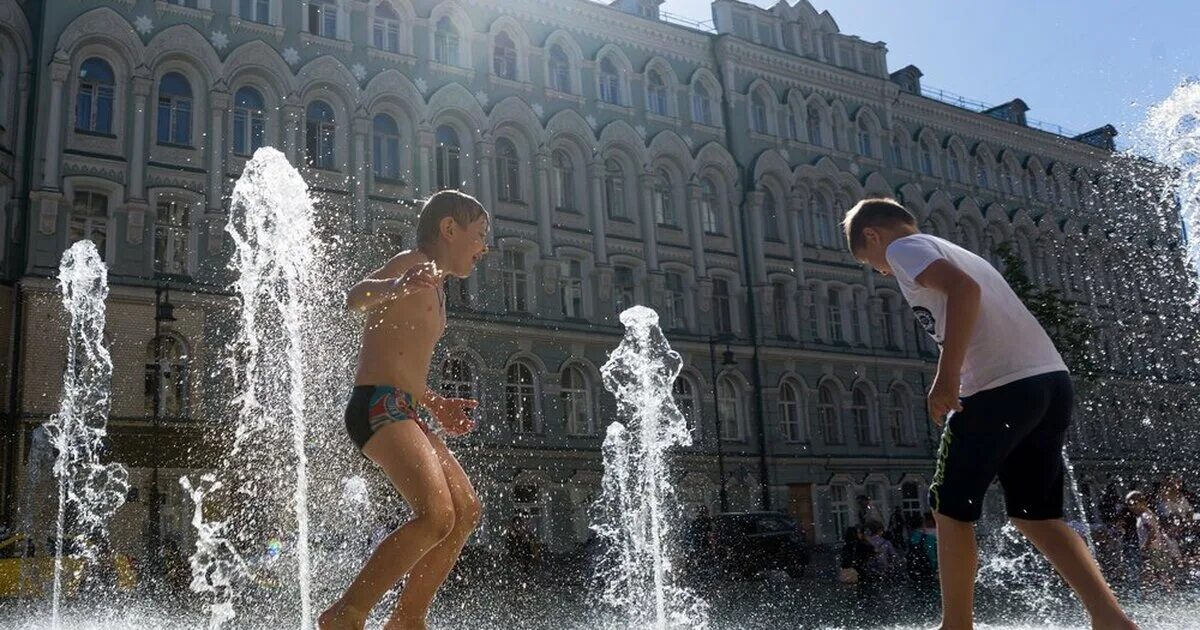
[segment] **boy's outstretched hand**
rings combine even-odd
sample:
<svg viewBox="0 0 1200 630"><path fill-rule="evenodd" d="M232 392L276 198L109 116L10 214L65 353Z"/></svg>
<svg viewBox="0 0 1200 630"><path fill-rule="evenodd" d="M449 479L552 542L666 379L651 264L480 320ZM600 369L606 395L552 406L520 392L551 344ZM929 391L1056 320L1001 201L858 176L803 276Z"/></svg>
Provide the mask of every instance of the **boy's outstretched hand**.
<svg viewBox="0 0 1200 630"><path fill-rule="evenodd" d="M468 433L475 428L476 422L468 416L467 412L474 409L478 406L478 402L472 399L454 398L446 398L438 396L427 402L427 407L443 429L452 437L459 437Z"/></svg>

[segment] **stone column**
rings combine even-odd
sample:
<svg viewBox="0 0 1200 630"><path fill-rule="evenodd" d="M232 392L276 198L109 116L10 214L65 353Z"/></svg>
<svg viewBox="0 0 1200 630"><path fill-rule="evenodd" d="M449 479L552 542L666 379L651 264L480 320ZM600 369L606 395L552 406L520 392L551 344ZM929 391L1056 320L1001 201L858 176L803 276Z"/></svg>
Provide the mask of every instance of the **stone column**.
<svg viewBox="0 0 1200 630"><path fill-rule="evenodd" d="M415 195L418 199L430 196L434 191L434 180L435 166L431 154L431 150L435 142L435 136L431 128L422 128L417 131L418 159L419 170L418 177L418 187Z"/></svg>
<svg viewBox="0 0 1200 630"><path fill-rule="evenodd" d="M648 274L660 271L657 246L657 226L653 206L653 194L654 178L652 173L646 172L641 175L640 182L641 191L640 198L642 206L640 216L646 265Z"/></svg>
<svg viewBox="0 0 1200 630"><path fill-rule="evenodd" d="M597 265L608 265L605 224L606 217L603 199L603 177L604 173L603 162L595 161L588 164L588 179L590 183L591 209L591 219L593 251Z"/></svg>
<svg viewBox="0 0 1200 630"><path fill-rule="evenodd" d="M283 145L283 150L289 162L296 167L300 167L303 155L302 144L304 118L303 109L295 95L291 95L285 99L281 108L282 118L281 130Z"/></svg>
<svg viewBox="0 0 1200 630"><path fill-rule="evenodd" d="M152 81L145 68L139 68L133 77L134 115L130 157L130 178L127 195L131 199L145 199L144 177L146 164L146 137L149 113L147 109L148 98L152 88Z"/></svg>
<svg viewBox="0 0 1200 630"><path fill-rule="evenodd" d="M367 185L368 181L367 164L367 155L369 139L370 120L365 110L360 107L356 112L352 121L353 145L352 149L355 204L354 213L354 218L357 228L362 232L367 232Z"/></svg>
<svg viewBox="0 0 1200 630"><path fill-rule="evenodd" d="M62 138L63 100L64 85L69 75L70 69L69 60L65 52L59 51L50 65L52 82L49 121L46 138L45 161L43 176L43 187L47 189L56 190L60 188L59 176L61 155Z"/></svg>
<svg viewBox="0 0 1200 630"><path fill-rule="evenodd" d="M536 204L537 212L539 249L543 258L553 257L553 246L551 206L552 202L549 190L549 154L544 150L539 150L534 158L534 166L536 193L532 201Z"/></svg>
<svg viewBox="0 0 1200 630"><path fill-rule="evenodd" d="M210 94L210 106L211 120L209 128L209 145L210 157L209 164L208 207L219 213L223 205L222 199L223 195L225 147L223 133L225 129L225 114L229 109L231 102L230 94L225 89L215 89Z"/></svg>
<svg viewBox="0 0 1200 630"><path fill-rule="evenodd" d="M693 215L688 217L689 227L689 238L692 251L693 268L696 278L707 276L703 234L702 218ZM699 184L691 183L687 188L688 208L694 209L700 207L700 201L702 190Z"/></svg>
<svg viewBox="0 0 1200 630"><path fill-rule="evenodd" d="M32 75L28 72L23 72L17 78L18 105L15 128L19 132L14 135L15 149L14 172L14 185L11 197L18 198L23 196L25 184L25 173L27 158L24 139L26 135L33 132L28 126L28 97ZM17 136L21 136L22 140L16 140ZM0 199L0 204L6 201Z"/></svg>

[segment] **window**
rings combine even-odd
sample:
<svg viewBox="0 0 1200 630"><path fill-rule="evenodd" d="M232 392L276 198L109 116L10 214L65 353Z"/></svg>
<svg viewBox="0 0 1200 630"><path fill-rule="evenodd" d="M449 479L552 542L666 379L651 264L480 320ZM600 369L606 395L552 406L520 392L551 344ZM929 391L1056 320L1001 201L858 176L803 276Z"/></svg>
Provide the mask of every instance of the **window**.
<svg viewBox="0 0 1200 630"><path fill-rule="evenodd" d="M458 32L449 17L444 16L437 21L434 40L434 60L438 63L455 66L459 65L459 50L460 42Z"/></svg>
<svg viewBox="0 0 1200 630"><path fill-rule="evenodd" d="M842 117L835 113L832 117L832 122L833 148L838 149L842 149L846 141L845 129Z"/></svg>
<svg viewBox="0 0 1200 630"><path fill-rule="evenodd" d="M506 395L506 414L510 428L515 433L536 433L540 432L539 420L536 406L537 390L532 371L525 363L514 363L507 368L505 389Z"/></svg>
<svg viewBox="0 0 1200 630"><path fill-rule="evenodd" d="M841 429L835 391L831 384L824 384L819 391L817 409L824 433L826 442L833 445L843 444L844 440Z"/></svg>
<svg viewBox="0 0 1200 630"><path fill-rule="evenodd" d="M400 180L400 136L398 127L394 119L386 114L378 114L373 118L372 129L372 141L373 173L376 178L395 180Z"/></svg>
<svg viewBox="0 0 1200 630"><path fill-rule="evenodd" d="M982 156L978 156L976 163L976 181L977 185L984 188L988 188L990 185L988 171L988 166L986 160Z"/></svg>
<svg viewBox="0 0 1200 630"><path fill-rule="evenodd" d="M561 400L565 419L567 434L572 435L590 436L595 434L594 416L591 406L591 393L590 388L582 370L575 366L569 366L563 371L561 383Z"/></svg>
<svg viewBox="0 0 1200 630"><path fill-rule="evenodd" d="M633 269L627 266L619 265L614 267L614 287L613 296L615 313L618 315L637 303L636 296L636 287L634 277Z"/></svg>
<svg viewBox="0 0 1200 630"><path fill-rule="evenodd" d="M496 157L498 184L498 199L505 202L518 203L522 202L520 159L514 144L507 138L499 138L496 143L497 159Z"/></svg>
<svg viewBox="0 0 1200 630"><path fill-rule="evenodd" d="M755 91L751 98L751 121L752 131L761 134L768 134L768 113L766 101L761 92Z"/></svg>
<svg viewBox="0 0 1200 630"><path fill-rule="evenodd" d="M919 518L923 516L923 507L920 492L919 484L915 482L904 482L901 487L901 492L902 498L901 505L901 509L906 519Z"/></svg>
<svg viewBox="0 0 1200 630"><path fill-rule="evenodd" d="M552 191L554 207L561 210L573 210L577 208L575 198L575 172L573 163L569 155L564 150L555 150L553 154L553 168Z"/></svg>
<svg viewBox="0 0 1200 630"><path fill-rule="evenodd" d="M793 383L785 382L780 386L779 397L780 432L785 441L793 443L806 441L806 437L803 424L802 407L801 397Z"/></svg>
<svg viewBox="0 0 1200 630"><path fill-rule="evenodd" d="M696 389L689 378L682 376L677 377L673 385L673 395L675 403L683 416L692 434L694 443L699 437L699 419L696 413L697 406Z"/></svg>
<svg viewBox="0 0 1200 630"><path fill-rule="evenodd" d="M605 57L600 64L600 99L605 102L618 105L621 105L620 80L616 67L609 57Z"/></svg>
<svg viewBox="0 0 1200 630"><path fill-rule="evenodd" d="M270 0L239 0L239 16L243 19L265 24L270 23Z"/></svg>
<svg viewBox="0 0 1200 630"><path fill-rule="evenodd" d="M389 2L382 2L376 6L373 24L373 43L375 48L395 53L400 53L400 18Z"/></svg>
<svg viewBox="0 0 1200 630"><path fill-rule="evenodd" d="M151 416L155 413L154 398L157 391L159 403L158 409L159 417L172 418L187 418L188 369L189 355L181 339L170 335L161 335L155 340L151 340L147 349L145 368L145 389L144 408L147 416Z"/></svg>
<svg viewBox="0 0 1200 630"><path fill-rule="evenodd" d="M720 418L721 440L740 441L744 439L743 430L741 398L737 387L733 381L727 377L721 379L718 384L718 406Z"/></svg>
<svg viewBox="0 0 1200 630"><path fill-rule="evenodd" d="M902 389L896 387L890 392L888 413L889 427L893 444L900 445L906 445L912 443L909 438L908 397Z"/></svg>
<svg viewBox="0 0 1200 630"><path fill-rule="evenodd" d="M1015 193L1013 176L1010 168L1007 163L1002 163L1000 169L1000 176L1001 190L1006 193Z"/></svg>
<svg viewBox="0 0 1200 630"><path fill-rule="evenodd" d="M620 164L615 159L610 159L605 162L606 173L604 183L605 204L607 215L611 218L627 218L624 201L624 174Z"/></svg>
<svg viewBox="0 0 1200 630"><path fill-rule="evenodd" d="M192 92L189 82L182 74L175 72L165 74L160 81L158 97L157 138L158 144L190 146L192 142Z"/></svg>
<svg viewBox="0 0 1200 630"><path fill-rule="evenodd" d="M549 81L551 89L566 93L572 93L570 61L563 48L559 44L555 44L550 47L549 64Z"/></svg>
<svg viewBox="0 0 1200 630"><path fill-rule="evenodd" d="M686 297L684 291L684 280L683 275L677 272L666 271L664 279L665 291L664 302L665 322L668 329L681 330L686 328Z"/></svg>
<svg viewBox="0 0 1200 630"><path fill-rule="evenodd" d="M309 27L310 34L328 38L336 38L338 29L338 10L336 4L331 0L310 0L308 5Z"/></svg>
<svg viewBox="0 0 1200 630"><path fill-rule="evenodd" d="M786 285L781 282L776 282L772 284L772 300L774 312L775 328L776 336L782 338L790 338L790 320L788 316L787 291Z"/></svg>
<svg viewBox="0 0 1200 630"><path fill-rule="evenodd" d="M873 133L869 124L866 120L859 120L858 127L859 150L862 155L868 157L874 157L873 142L872 137Z"/></svg>
<svg viewBox="0 0 1200 630"><path fill-rule="evenodd" d="M461 146L457 132L449 126L441 126L436 133L436 172L437 186L439 190L460 188L461 184L460 166Z"/></svg>
<svg viewBox="0 0 1200 630"><path fill-rule="evenodd" d="M787 111L787 125L788 139L799 141L800 137L799 126L797 114L794 108L788 106Z"/></svg>
<svg viewBox="0 0 1200 630"><path fill-rule="evenodd" d="M777 202L774 194L771 190L765 189L763 199L763 212L764 238L769 241L776 242L781 242L780 219L779 221Z"/></svg>
<svg viewBox="0 0 1200 630"><path fill-rule="evenodd" d="M818 146L823 146L821 130L821 119L820 110L810 105L807 109L807 122L808 140L810 144Z"/></svg>
<svg viewBox="0 0 1200 630"><path fill-rule="evenodd" d="M827 247L836 247L833 223L832 218L832 206L830 200L824 195L819 193L814 196L815 207L814 218L816 222L816 228L817 244Z"/></svg>
<svg viewBox="0 0 1200 630"><path fill-rule="evenodd" d="M772 47L775 46L774 33L773 25L768 22L759 21L757 24L758 43L763 45Z"/></svg>
<svg viewBox="0 0 1200 630"><path fill-rule="evenodd" d="M582 263L578 260L566 260L561 262L561 273L560 286L563 315L567 318L584 318L583 305L583 288Z"/></svg>
<svg viewBox="0 0 1200 630"><path fill-rule="evenodd" d="M855 426L857 440L860 445L873 445L879 443L874 426L873 411L867 393L863 387L853 389L851 411Z"/></svg>
<svg viewBox="0 0 1200 630"><path fill-rule="evenodd" d="M306 114L306 137L307 163L311 167L327 170L334 170L335 154L336 124L333 110L327 103L318 100L309 104Z"/></svg>
<svg viewBox="0 0 1200 630"><path fill-rule="evenodd" d="M110 64L99 58L90 58L81 65L76 103L76 130L111 135L114 103L114 74Z"/></svg>
<svg viewBox="0 0 1200 630"><path fill-rule="evenodd" d="M527 289L528 275L525 269L525 255L523 251L515 250L504 250L503 258L502 276L506 310L510 312L528 312L527 295Z"/></svg>
<svg viewBox="0 0 1200 630"><path fill-rule="evenodd" d="M708 233L717 234L721 233L722 229L719 215L717 211L717 198L715 186L709 178L704 178L701 180L700 207L700 214L704 231Z"/></svg>
<svg viewBox="0 0 1200 630"><path fill-rule="evenodd" d="M850 505L848 487L844 484L835 484L830 486L831 510L835 535L840 535L850 527Z"/></svg>
<svg viewBox="0 0 1200 630"><path fill-rule="evenodd" d="M234 154L241 156L249 156L264 145L265 137L265 105L263 97L259 91L251 87L243 87L236 92L235 97L233 118Z"/></svg>
<svg viewBox="0 0 1200 630"><path fill-rule="evenodd" d="M820 339L820 330L818 312L818 307L815 299L810 297L808 307L808 333L810 338L815 341ZM809 289L809 294L815 294L816 289Z"/></svg>
<svg viewBox="0 0 1200 630"><path fill-rule="evenodd" d="M474 371L470 362L463 358L450 358L443 362L441 372L441 385L440 392L442 396L450 398L475 399L475 392Z"/></svg>
<svg viewBox="0 0 1200 630"><path fill-rule="evenodd" d="M667 116L669 112L668 107L668 91L662 75L657 70L650 70L648 74L647 89L647 107L650 112L656 114L663 116Z"/></svg>
<svg viewBox="0 0 1200 630"><path fill-rule="evenodd" d="M187 273L189 229L189 205L177 200L159 200L156 206L154 264L155 272L181 275Z"/></svg>
<svg viewBox="0 0 1200 630"><path fill-rule="evenodd" d="M933 153L932 149L926 141L922 140L920 143L920 164L921 172L925 175L931 176L934 174L933 157Z"/></svg>
<svg viewBox="0 0 1200 630"><path fill-rule="evenodd" d="M905 161L903 156L904 152L902 142L899 136L893 136L891 142L890 148L892 165L897 168L905 168Z"/></svg>
<svg viewBox="0 0 1200 630"><path fill-rule="evenodd" d="M721 278L713 278L712 302L713 322L715 330L720 333L732 333L732 317L730 301L730 290L728 280Z"/></svg>
<svg viewBox="0 0 1200 630"><path fill-rule="evenodd" d="M656 173L655 185L653 199L655 219L659 225L676 225L676 219L672 202L672 186L670 176L665 169L659 168Z"/></svg>
<svg viewBox="0 0 1200 630"><path fill-rule="evenodd" d="M947 165L948 171L948 176L950 180L957 182L961 181L961 171L958 151L952 148L949 154Z"/></svg>
<svg viewBox="0 0 1200 630"><path fill-rule="evenodd" d="M512 39L507 33L502 31L495 38L493 61L493 73L504 79L517 80L517 51L516 46Z"/></svg>
<svg viewBox="0 0 1200 630"><path fill-rule="evenodd" d="M828 294L827 316L830 340L836 343L845 342L845 336L843 324L843 317L841 299L841 292L836 290L830 290Z"/></svg>
<svg viewBox="0 0 1200 630"><path fill-rule="evenodd" d="M881 320L879 328L881 332L882 341L884 348L892 348L897 347L897 336L894 329L895 325L895 311L893 301L889 298L883 298L882 303L882 307Z"/></svg>
<svg viewBox="0 0 1200 630"><path fill-rule="evenodd" d="M713 121L711 103L709 92L703 83L697 82L694 89L692 100L692 113L694 121L706 125L712 125Z"/></svg>
<svg viewBox="0 0 1200 630"><path fill-rule="evenodd" d="M108 197L104 194L87 191L80 191L75 193L73 200L68 236L71 244L84 239L91 240L95 245L102 260L106 258L106 247L108 208Z"/></svg>

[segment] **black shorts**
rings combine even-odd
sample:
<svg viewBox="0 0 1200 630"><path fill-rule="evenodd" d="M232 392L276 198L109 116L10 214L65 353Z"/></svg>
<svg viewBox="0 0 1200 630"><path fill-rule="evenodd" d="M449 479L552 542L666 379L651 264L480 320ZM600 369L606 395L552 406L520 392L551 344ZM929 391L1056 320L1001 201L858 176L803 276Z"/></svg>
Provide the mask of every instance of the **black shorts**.
<svg viewBox="0 0 1200 630"><path fill-rule="evenodd" d="M1029 377L992 389L982 391L961 400L962 411L952 413L943 430L937 456L937 468L929 492L930 507L936 512L959 521L974 522L981 517L984 495L997 474L1003 489L1009 517L1033 520L1059 519L1063 517L1064 465L1062 453L1073 405L1073 387L1068 372L1059 371Z"/></svg>

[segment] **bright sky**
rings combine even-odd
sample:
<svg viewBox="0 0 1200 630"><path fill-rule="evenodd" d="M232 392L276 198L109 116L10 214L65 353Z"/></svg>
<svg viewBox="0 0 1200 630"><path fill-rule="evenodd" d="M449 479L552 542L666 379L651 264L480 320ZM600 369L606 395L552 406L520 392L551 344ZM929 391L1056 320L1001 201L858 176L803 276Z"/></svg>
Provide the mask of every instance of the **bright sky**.
<svg viewBox="0 0 1200 630"><path fill-rule="evenodd" d="M1164 99L1183 78L1200 75L1200 4L1193 0L887 0L812 0L817 11L830 11L842 33L887 43L890 72L913 63L924 72L923 84L995 105L1020 96L1030 107L1029 117L1083 132L1111 122L1121 133L1117 144L1127 147L1148 106ZM666 0L662 10L699 21L712 19L709 0ZM774 0L748 0L761 6L774 6Z"/></svg>

